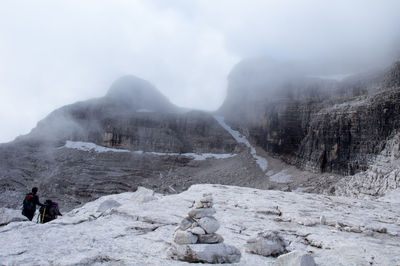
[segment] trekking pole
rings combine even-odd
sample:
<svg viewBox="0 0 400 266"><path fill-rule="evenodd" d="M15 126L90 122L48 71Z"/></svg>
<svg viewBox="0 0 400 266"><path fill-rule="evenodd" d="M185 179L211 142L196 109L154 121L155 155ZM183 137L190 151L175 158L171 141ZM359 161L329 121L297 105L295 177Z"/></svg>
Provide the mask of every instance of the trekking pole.
<svg viewBox="0 0 400 266"><path fill-rule="evenodd" d="M44 210L42 216L41 223L43 224L44 217L46 209L46 207L44 207Z"/></svg>

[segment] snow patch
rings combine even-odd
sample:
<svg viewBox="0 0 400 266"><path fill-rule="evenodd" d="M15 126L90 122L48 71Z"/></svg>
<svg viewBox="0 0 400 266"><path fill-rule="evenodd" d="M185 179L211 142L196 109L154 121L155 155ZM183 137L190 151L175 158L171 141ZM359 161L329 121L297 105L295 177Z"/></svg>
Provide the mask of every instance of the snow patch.
<svg viewBox="0 0 400 266"><path fill-rule="evenodd" d="M250 143L245 136L243 136L240 132L233 130L230 126L225 123L224 118L225 117L214 115L215 120L227 131L228 131L237 142L245 144L250 150L251 154L256 161L256 162L264 173L266 171L268 167L268 163L266 159L256 154L256 150L255 149Z"/></svg>
<svg viewBox="0 0 400 266"><path fill-rule="evenodd" d="M121 149L117 149L100 146L96 144L88 142L75 141L71 141L67 140L65 146L62 147L69 148L85 151L92 151L101 153L104 152L130 152L132 151Z"/></svg>
<svg viewBox="0 0 400 266"><path fill-rule="evenodd" d="M150 154L160 156L185 156L193 158L193 160L205 160L210 158L219 159L225 159L234 157L237 154L222 154L204 153L200 154L194 153L172 153L150 152L145 152L140 150L136 151L132 151L128 150L120 149L109 148L92 143L88 142L74 141L67 141L64 147L69 148L76 149L84 151L92 151L101 153L102 152L128 152L136 154Z"/></svg>
<svg viewBox="0 0 400 266"><path fill-rule="evenodd" d="M151 154L161 156L185 156L193 158L193 160L205 160L210 158L219 159L225 159L234 157L237 154L222 154L204 153L200 154L194 153L169 153L151 152L146 152L147 154ZM140 151L138 151L142 153L144 152Z"/></svg>

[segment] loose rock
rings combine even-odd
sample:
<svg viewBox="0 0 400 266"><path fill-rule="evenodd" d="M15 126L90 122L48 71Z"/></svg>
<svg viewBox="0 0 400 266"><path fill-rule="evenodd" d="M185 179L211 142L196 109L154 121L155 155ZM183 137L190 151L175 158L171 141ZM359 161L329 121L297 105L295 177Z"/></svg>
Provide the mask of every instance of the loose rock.
<svg viewBox="0 0 400 266"><path fill-rule="evenodd" d="M183 219L180 224L179 227L181 230L185 230L191 227L195 222L195 220L190 217L187 217Z"/></svg>
<svg viewBox="0 0 400 266"><path fill-rule="evenodd" d="M311 255L307 253L298 251L292 251L292 252L282 255L278 257L273 266L315 266L317 265Z"/></svg>
<svg viewBox="0 0 400 266"><path fill-rule="evenodd" d="M224 240L222 236L216 233L212 233L214 234L206 234L198 235L198 243L212 244L219 243L223 242Z"/></svg>
<svg viewBox="0 0 400 266"><path fill-rule="evenodd" d="M197 226L195 227L190 229L190 232L196 235L203 235L207 233L201 228L202 227Z"/></svg>
<svg viewBox="0 0 400 266"><path fill-rule="evenodd" d="M211 234L216 232L219 229L220 225L218 221L213 217L203 217L197 221L200 226L204 229L207 234Z"/></svg>
<svg viewBox="0 0 400 266"><path fill-rule="evenodd" d="M286 253L286 244L278 232L272 231L268 231L270 232L259 233L257 237L247 240L247 244L245 246L247 252L264 256L277 256L281 254Z"/></svg>
<svg viewBox="0 0 400 266"><path fill-rule="evenodd" d="M174 237L174 242L178 244L192 244L197 242L198 238L198 237L190 232L186 231L176 231Z"/></svg>

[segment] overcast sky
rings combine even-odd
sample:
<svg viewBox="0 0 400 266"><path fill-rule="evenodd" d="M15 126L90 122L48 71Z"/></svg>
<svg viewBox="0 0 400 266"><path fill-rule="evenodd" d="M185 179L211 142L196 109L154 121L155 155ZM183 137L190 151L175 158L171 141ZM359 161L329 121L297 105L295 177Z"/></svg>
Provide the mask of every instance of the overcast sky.
<svg viewBox="0 0 400 266"><path fill-rule="evenodd" d="M233 66L243 58L265 55L280 60L292 60L326 62L341 67L333 69L337 72L353 71L354 67L378 64L400 54L400 29L400 0L241 0L88 0L34 0L1 0L0 5L0 115L1 122L0 142L12 141L18 135L28 133L37 123L54 109L73 102L104 95L113 81L123 75L132 74L151 82L174 103L180 106L209 110L217 110L226 95L226 77Z"/></svg>

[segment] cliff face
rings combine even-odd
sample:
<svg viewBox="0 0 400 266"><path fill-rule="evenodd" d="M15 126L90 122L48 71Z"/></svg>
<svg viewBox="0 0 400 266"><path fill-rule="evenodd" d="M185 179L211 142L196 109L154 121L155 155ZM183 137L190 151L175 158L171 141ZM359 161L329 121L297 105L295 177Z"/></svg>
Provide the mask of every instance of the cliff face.
<svg viewBox="0 0 400 266"><path fill-rule="evenodd" d="M318 172L333 172L343 174L352 174L366 169L380 151L384 148L386 139L397 131L400 118L399 62L395 64L385 72L378 72L350 77L342 81L327 80L302 74L298 71L293 74L270 73L266 75L259 69L253 73L254 62L250 61L245 64L240 65L232 72L228 92L227 100L219 111L233 124L251 139L265 150L301 168ZM244 76L238 73L246 73L250 71L254 74ZM241 94L247 94L247 97L234 97ZM246 86L247 76L252 78ZM267 67L264 71L275 71ZM236 112L238 105L241 113ZM251 117L244 121L243 117ZM270 81L268 75L273 77ZM259 82L256 86L254 80ZM240 78L240 82L235 81Z"/></svg>
<svg viewBox="0 0 400 266"><path fill-rule="evenodd" d="M149 83L133 76L120 78L113 84L105 97L77 103L56 110L43 120L39 122L36 128L28 135L20 139L25 140L50 141L58 143L63 143L67 140L87 141L109 147L147 151L184 153L191 152L230 153L237 147L234 139L222 129L211 115L205 112L197 111L187 111L173 105Z"/></svg>

